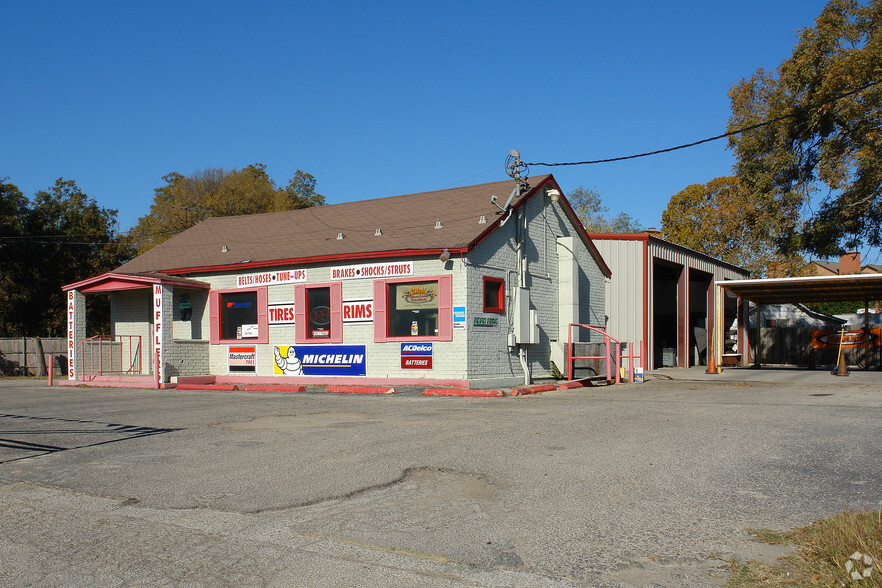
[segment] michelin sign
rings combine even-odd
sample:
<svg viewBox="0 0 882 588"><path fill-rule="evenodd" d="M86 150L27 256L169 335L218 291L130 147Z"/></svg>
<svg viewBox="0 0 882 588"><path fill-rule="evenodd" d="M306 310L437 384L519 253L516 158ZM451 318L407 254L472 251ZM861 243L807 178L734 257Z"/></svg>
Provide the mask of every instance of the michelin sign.
<svg viewBox="0 0 882 588"><path fill-rule="evenodd" d="M274 346L274 374L290 376L366 376L366 354L364 345L344 345L340 346L318 345L293 345L291 346Z"/></svg>

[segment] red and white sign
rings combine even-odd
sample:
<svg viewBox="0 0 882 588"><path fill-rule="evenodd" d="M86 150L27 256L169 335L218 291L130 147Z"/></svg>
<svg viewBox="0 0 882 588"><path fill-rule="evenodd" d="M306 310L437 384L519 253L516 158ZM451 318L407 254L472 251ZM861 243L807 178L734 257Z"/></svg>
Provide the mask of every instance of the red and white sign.
<svg viewBox="0 0 882 588"><path fill-rule="evenodd" d="M69 380L76 380L76 352L75 329L76 322L75 297L75 293L72 289L67 292L67 330L68 374Z"/></svg>
<svg viewBox="0 0 882 588"><path fill-rule="evenodd" d="M154 361L157 356L159 357L159 375L160 381L164 381L162 334L163 336L163 285L155 284L153 288L153 346L152 344L153 353L151 359L151 365L155 367Z"/></svg>
<svg viewBox="0 0 882 588"><path fill-rule="evenodd" d="M377 264L364 264L334 267L331 268L331 280L340 280L366 278L385 278L392 277L409 276L413 275L413 262L408 261L406 262L401 262Z"/></svg>
<svg viewBox="0 0 882 588"><path fill-rule="evenodd" d="M267 272L238 276L236 282L237 288L273 285L303 282L307 281L307 272L304 268L303 269L289 270Z"/></svg>
<svg viewBox="0 0 882 588"><path fill-rule="evenodd" d="M350 324L364 324L373 323L373 312L372 308L373 298L364 298L362 299L352 299L343 301L343 323Z"/></svg>
<svg viewBox="0 0 882 588"><path fill-rule="evenodd" d="M256 373L256 368L257 364L256 357L256 347L252 346L229 346L228 351L228 368L230 373Z"/></svg>
<svg viewBox="0 0 882 588"><path fill-rule="evenodd" d="M432 369L433 349L433 345L430 341L420 343L401 343L401 369Z"/></svg>
<svg viewBox="0 0 882 588"><path fill-rule="evenodd" d="M401 369L432 369L432 356L417 356L413 357L401 356Z"/></svg>
<svg viewBox="0 0 882 588"><path fill-rule="evenodd" d="M295 325L295 303L293 302L288 302L268 304L268 323L270 326L279 325Z"/></svg>

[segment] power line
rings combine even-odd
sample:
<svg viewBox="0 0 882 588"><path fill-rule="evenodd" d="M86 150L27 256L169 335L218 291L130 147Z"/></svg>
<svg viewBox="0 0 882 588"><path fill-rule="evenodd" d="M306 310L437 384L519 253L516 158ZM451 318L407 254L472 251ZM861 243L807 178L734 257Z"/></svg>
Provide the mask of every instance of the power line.
<svg viewBox="0 0 882 588"><path fill-rule="evenodd" d="M528 166L544 166L549 167L583 165L609 163L646 157L688 148L736 135L763 127L768 126L786 119L793 118L807 111L819 108L860 92L882 83L882 80L878 80L846 93L839 95L805 108L798 108L793 112L759 123L738 129L712 137L689 143L676 146L633 155L577 162L547 163L540 162L534 163L527 163Z"/></svg>

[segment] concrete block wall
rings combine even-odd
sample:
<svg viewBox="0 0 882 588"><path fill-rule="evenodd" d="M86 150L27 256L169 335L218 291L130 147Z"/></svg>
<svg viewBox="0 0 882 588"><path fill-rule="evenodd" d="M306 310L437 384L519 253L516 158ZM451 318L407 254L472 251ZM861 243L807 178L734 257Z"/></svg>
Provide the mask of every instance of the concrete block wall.
<svg viewBox="0 0 882 588"><path fill-rule="evenodd" d="M208 308L208 290L174 287L173 292L174 297L171 316L172 324L172 335L174 340L209 340L209 331L202 327ZM178 311L178 306L182 295L188 296L192 307L191 319L187 321L180 320L180 315Z"/></svg>
<svg viewBox="0 0 882 588"><path fill-rule="evenodd" d="M504 225L493 232L467 254L466 331L468 338L467 359L469 380L475 382L475 386L513 385L524 381L523 370L515 350L508 348L508 336L513 330L513 293L518 283L515 233L516 217L512 216ZM483 313L483 276L505 279L505 314ZM493 328L474 327L474 317L485 317L497 320L497 326Z"/></svg>
<svg viewBox="0 0 882 588"><path fill-rule="evenodd" d="M168 379L180 376L201 376L209 374L209 341L173 339L165 351L166 377Z"/></svg>

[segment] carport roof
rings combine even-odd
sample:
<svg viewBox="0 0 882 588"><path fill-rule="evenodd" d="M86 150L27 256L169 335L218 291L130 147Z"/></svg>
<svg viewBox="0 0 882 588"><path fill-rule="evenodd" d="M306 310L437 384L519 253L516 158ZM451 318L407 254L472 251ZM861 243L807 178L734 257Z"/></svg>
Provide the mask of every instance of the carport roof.
<svg viewBox="0 0 882 588"><path fill-rule="evenodd" d="M760 304L774 304L808 302L847 301L859 301L882 300L882 274L855 274L849 275L737 280L717 282L720 286L741 297Z"/></svg>

